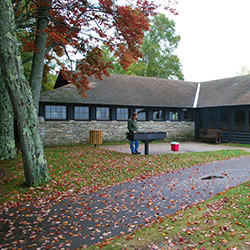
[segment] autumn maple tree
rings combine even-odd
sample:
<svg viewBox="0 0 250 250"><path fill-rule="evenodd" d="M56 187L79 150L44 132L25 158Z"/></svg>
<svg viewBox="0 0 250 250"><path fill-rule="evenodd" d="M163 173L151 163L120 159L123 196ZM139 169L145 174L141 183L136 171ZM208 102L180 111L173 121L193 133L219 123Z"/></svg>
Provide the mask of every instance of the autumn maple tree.
<svg viewBox="0 0 250 250"><path fill-rule="evenodd" d="M96 1L84 0L12 0L0 0L0 49L1 87L0 98L1 102L0 111L0 159L7 159L15 155L15 144L13 128L13 121L15 116L17 123L27 185L37 185L49 179L46 160L38 131L39 124L37 114L44 70L50 70L44 66L45 60L54 61L61 67L63 76L75 84L83 95L89 87L87 75L101 79L103 75L108 75L108 68L112 67L110 62L106 62L103 58L101 48L104 43L119 59L125 69L141 55L140 48L143 41L145 31L149 29L149 17L155 14L158 6L146 0L120 3L114 0L100 0ZM72 64L75 54L81 54L82 59L77 72L63 64L59 57L66 56ZM30 74L28 79L24 76L23 67L30 63ZM166 1L168 10L175 12L169 5L170 1ZM21 58L21 53L28 53L25 58Z"/></svg>

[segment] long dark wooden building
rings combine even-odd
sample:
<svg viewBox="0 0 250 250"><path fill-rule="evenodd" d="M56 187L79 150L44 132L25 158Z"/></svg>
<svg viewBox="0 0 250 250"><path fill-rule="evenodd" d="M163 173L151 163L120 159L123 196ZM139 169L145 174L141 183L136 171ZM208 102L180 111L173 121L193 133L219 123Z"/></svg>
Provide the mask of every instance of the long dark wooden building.
<svg viewBox="0 0 250 250"><path fill-rule="evenodd" d="M250 143L250 75L242 76L212 81L198 83L154 78L123 75L112 75L109 77L105 77L103 82L90 77L90 85L91 89L87 92L88 98L83 98L78 92L75 86L66 81L59 74L54 90L42 94L40 102L39 116L44 117L45 121L93 121L105 122L106 121L126 121L135 110L139 113L138 120L145 122L195 122L195 139L199 140L199 129L204 128L218 129L222 130L222 142Z"/></svg>
<svg viewBox="0 0 250 250"><path fill-rule="evenodd" d="M201 85L197 107L195 111L196 117L195 116L196 132L196 139L198 139L199 131L200 128L222 129L222 142L246 143L250 143L250 75L246 76L242 76L206 82L201 83Z"/></svg>

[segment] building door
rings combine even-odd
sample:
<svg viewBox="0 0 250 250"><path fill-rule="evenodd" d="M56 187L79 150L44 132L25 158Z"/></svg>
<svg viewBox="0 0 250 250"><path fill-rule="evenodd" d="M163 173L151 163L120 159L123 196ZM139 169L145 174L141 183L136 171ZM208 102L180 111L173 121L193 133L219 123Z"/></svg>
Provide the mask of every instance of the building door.
<svg viewBox="0 0 250 250"><path fill-rule="evenodd" d="M198 109L200 110L196 110L195 115L195 140L198 140L199 138L199 132L202 127L203 129L202 125L203 109Z"/></svg>

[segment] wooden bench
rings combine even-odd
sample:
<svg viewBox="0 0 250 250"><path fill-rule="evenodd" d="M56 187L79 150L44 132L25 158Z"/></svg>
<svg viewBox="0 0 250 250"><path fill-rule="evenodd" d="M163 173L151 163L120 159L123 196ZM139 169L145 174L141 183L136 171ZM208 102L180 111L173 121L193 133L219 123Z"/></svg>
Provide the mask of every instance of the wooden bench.
<svg viewBox="0 0 250 250"><path fill-rule="evenodd" d="M199 136L202 141L210 142L221 143L221 135L222 131L217 129L200 129L200 133Z"/></svg>

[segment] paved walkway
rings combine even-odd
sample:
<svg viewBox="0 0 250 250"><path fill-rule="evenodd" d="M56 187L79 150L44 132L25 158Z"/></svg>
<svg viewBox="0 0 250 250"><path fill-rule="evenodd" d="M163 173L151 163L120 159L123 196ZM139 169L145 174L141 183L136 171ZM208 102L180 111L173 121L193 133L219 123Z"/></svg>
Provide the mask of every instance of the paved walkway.
<svg viewBox="0 0 250 250"><path fill-rule="evenodd" d="M250 148L240 147L236 147L228 146L220 144L216 144L197 142L181 142L179 148L179 152L175 152L171 151L171 147L170 143L150 143L149 146L149 154L155 154L174 153L178 153L195 152L214 151L232 149L242 149L250 152ZM121 152L126 153L130 153L130 149L128 144L124 144L126 145L107 145L101 146L104 148L109 150ZM144 153L144 143L140 143L140 150L143 155Z"/></svg>
<svg viewBox="0 0 250 250"><path fill-rule="evenodd" d="M20 248L25 249L31 248L32 249L60 249L74 249L86 245L91 245L104 239L131 232L161 216L174 213L189 204L205 200L227 188L235 186L250 179L250 157L242 158L224 161L183 170L155 177L135 181L100 190L95 193L87 194L78 194L66 199L61 198L54 202L38 203L7 210L1 212L0 243L0 249ZM207 180L201 179L210 175L222 176L222 178Z"/></svg>

